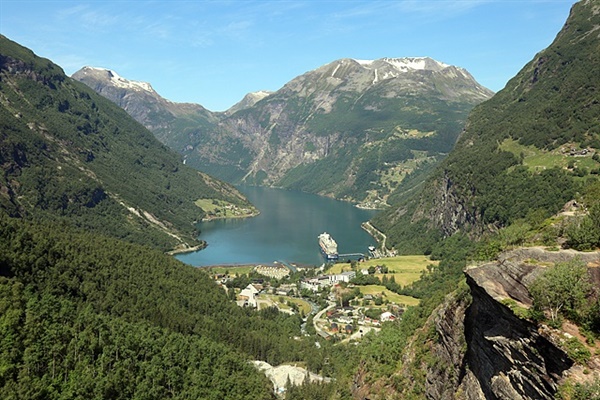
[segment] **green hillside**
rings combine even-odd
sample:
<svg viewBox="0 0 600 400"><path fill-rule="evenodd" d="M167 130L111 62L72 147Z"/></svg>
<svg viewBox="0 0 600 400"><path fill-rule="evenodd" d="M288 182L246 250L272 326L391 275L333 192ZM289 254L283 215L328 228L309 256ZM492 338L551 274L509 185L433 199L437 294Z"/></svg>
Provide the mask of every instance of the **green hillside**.
<svg viewBox="0 0 600 400"><path fill-rule="evenodd" d="M597 35L591 33L600 23L600 14L592 12L594 2L581 2L576 4L568 22L550 46L538 54L494 97L475 108L469 117L466 128L455 148L418 193L396 195L396 207L375 219L375 224L390 235L391 242L402 248L413 246L425 251L435 237L448 236L458 231L464 231L476 236L511 224L520 219L547 217L559 211L567 201L574 199L586 183L597 179L600 168L600 107L596 90L600 85L600 42Z"/></svg>
<svg viewBox="0 0 600 400"><path fill-rule="evenodd" d="M256 313L240 308L201 270L185 265L155 250L102 236L48 223L29 223L0 214L0 391L3 399L61 399L68 398L127 399L138 398L269 399L273 397L271 383L246 361L257 358L275 364L309 359L316 350L314 343L291 339L300 334L301 318L267 310Z"/></svg>
<svg viewBox="0 0 600 400"><path fill-rule="evenodd" d="M0 179L0 206L11 215L32 218L66 220L75 225L139 243L146 243L165 249L184 244L195 244L197 233L193 224L206 214L193 203L202 198L225 200L238 205L248 206L247 201L232 187L184 166L176 155L157 141L151 133L128 116L125 112L84 85L65 76L59 67L2 36L0 42L0 161L3 173Z"/></svg>

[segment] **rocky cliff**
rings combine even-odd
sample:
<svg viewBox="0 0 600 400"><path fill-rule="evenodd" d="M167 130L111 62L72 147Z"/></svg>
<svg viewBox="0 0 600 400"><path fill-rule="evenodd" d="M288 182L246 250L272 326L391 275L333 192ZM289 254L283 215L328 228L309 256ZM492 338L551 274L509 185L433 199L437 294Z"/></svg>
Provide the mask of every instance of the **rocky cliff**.
<svg viewBox="0 0 600 400"><path fill-rule="evenodd" d="M438 339L431 347L432 354L438 361L427 370L426 396L430 399L553 399L559 385L565 377L579 374L579 370L560 347L566 333L535 324L516 315L507 304L511 303L524 308L531 307L532 301L527 288L545 267L539 265L565 261L577 256L587 263L596 286L600 281L599 271L600 253L578 253L571 251L550 252L538 248L514 250L503 254L498 261L475 267L468 268L465 272L471 298L450 296L432 317Z"/></svg>

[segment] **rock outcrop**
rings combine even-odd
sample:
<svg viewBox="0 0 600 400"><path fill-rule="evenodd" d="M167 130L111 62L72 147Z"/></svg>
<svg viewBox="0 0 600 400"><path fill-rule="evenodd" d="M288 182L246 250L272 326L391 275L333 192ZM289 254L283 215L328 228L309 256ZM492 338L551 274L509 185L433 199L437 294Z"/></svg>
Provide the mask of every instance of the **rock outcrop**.
<svg viewBox="0 0 600 400"><path fill-rule="evenodd" d="M537 325L516 315L506 304L510 302L526 308L533 304L527 288L545 267L539 265L566 261L577 256L590 267L590 275L595 284L600 283L600 253L580 253L572 251L547 251L540 248L523 248L502 254L497 261L466 269L465 274L471 297L451 295L432 317L438 339L430 349L437 362L427 370L426 396L430 399L553 399L559 385L564 377L571 373L574 363L557 344L556 333L548 329L539 329Z"/></svg>
<svg viewBox="0 0 600 400"><path fill-rule="evenodd" d="M531 303L524 282L536 275L537 268L523 264L504 265L493 263L466 272L467 280L470 287L473 301L465 314L464 330L467 349L465 356L465 364L474 377L484 399L553 399L563 372L571 367L573 363L564 352L539 333L535 324L517 317L509 308L498 301L497 293L504 293L515 300ZM465 392L473 393L477 388L465 387Z"/></svg>

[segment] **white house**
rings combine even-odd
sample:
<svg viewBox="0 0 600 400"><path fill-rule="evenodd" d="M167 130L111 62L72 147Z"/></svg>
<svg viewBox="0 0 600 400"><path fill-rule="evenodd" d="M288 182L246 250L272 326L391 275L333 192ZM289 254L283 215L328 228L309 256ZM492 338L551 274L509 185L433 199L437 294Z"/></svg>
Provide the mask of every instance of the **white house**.
<svg viewBox="0 0 600 400"><path fill-rule="evenodd" d="M314 292L318 292L322 288L330 285L330 280L328 276L320 276L312 278L303 280L301 283L301 288L309 289L310 290Z"/></svg>
<svg viewBox="0 0 600 400"><path fill-rule="evenodd" d="M392 321L396 320L396 316L391 313L392 312L383 312L380 317L381 322Z"/></svg>
<svg viewBox="0 0 600 400"><path fill-rule="evenodd" d="M251 283L246 288L241 291L239 295L240 300L238 301L238 305L245 306L249 306L257 309L257 302L256 298L259 292Z"/></svg>

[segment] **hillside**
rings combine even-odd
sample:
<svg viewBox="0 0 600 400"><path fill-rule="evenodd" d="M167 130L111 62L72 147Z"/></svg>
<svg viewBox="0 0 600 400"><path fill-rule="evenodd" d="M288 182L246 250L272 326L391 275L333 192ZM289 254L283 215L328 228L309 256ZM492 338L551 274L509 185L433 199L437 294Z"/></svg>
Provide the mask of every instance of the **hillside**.
<svg viewBox="0 0 600 400"><path fill-rule="evenodd" d="M375 219L375 225L389 234L390 242L403 248L415 247L426 250L433 240L461 231L476 237L523 219L530 221L555 214L590 181L595 180L600 170L600 106L596 92L600 86L600 41L596 32L600 23L599 4L593 1L583 1L575 5L564 27L550 46L536 55L505 87L490 100L476 107L470 115L465 129L452 152L431 177L416 191L409 193L398 192L394 197L395 207Z"/></svg>
<svg viewBox="0 0 600 400"><path fill-rule="evenodd" d="M149 83L128 80L120 76L114 71L102 68L84 67L72 75L73 79L84 83L95 91L116 104L123 109L137 121L153 132L160 141L167 144L177 152L183 152L190 135L196 135L200 132L205 132L205 134L214 129L218 121L218 114L212 112L197 104L185 103L175 103L162 98L152 87Z"/></svg>
<svg viewBox="0 0 600 400"><path fill-rule="evenodd" d="M163 399L274 399L272 385L265 376L250 364L249 360L262 360L276 365L283 362L296 362L315 357L314 341L294 340L300 333L301 317L279 313L271 309L259 312L250 312L237 306L202 270L185 265L158 251L105 236L47 222L30 223L21 219L9 218L0 209L0 382L2 399L58 399L73 398L130 399L134 398Z"/></svg>
<svg viewBox="0 0 600 400"><path fill-rule="evenodd" d="M28 218L58 220L134 242L148 244L164 249L197 244L194 222L204 217L205 212L193 203L200 199L219 199L244 207L249 206L246 200L232 187L183 165L178 156L159 143L150 132L129 117L125 112L84 85L66 76L61 68L2 36L0 40L0 163L3 172L0 181L0 207L11 215Z"/></svg>
<svg viewBox="0 0 600 400"><path fill-rule="evenodd" d="M275 93L250 96L224 113L210 115L195 113L199 118L196 128L183 121L181 115L172 121L169 128L162 127L160 115L169 114L173 118L177 114L169 109L165 100L155 100L162 105L162 111L140 118L138 110L150 92L129 81L129 89L121 82L104 74L93 78L89 68L85 68L73 75L121 106L150 129L166 144L184 155L189 165L229 181L286 187L322 194L379 207L385 205L389 196L407 176L430 169L451 150L471 108L493 94L478 84L466 70L427 58L401 58L368 61L348 59L338 60L295 78Z"/></svg>

